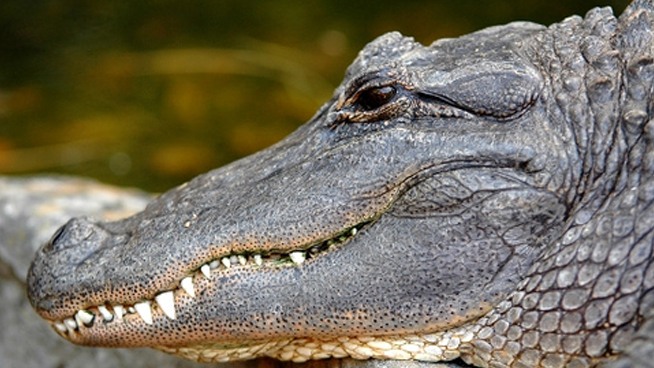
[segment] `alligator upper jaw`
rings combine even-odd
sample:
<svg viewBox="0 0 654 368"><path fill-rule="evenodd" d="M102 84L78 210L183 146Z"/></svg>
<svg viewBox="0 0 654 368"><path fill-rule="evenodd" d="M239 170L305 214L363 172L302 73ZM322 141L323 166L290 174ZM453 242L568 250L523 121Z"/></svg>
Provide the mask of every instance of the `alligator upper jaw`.
<svg viewBox="0 0 654 368"><path fill-rule="evenodd" d="M244 236L221 245L212 244L196 245L193 249L200 250L187 260L171 257L162 260L168 262L164 277L158 278L147 276L150 283L143 282L127 283L120 273L121 267L130 256L130 250L134 236L113 235L117 224L97 223L84 218L71 220L62 231L74 234L55 234L52 241L66 241L65 237L77 237L82 234L83 242L72 247L62 246L73 251L63 261L68 262L70 267L54 270L47 253L40 253L30 269L30 291L39 289L45 273L52 280L60 279L73 280L80 274L88 276L76 285L67 285L54 282L54 287L63 285L56 297L30 294L30 298L41 316L50 321L57 331L75 340L70 333L82 326L90 327L96 321L108 322L124 318L132 324L142 324L151 325L157 311L174 321L178 310L194 304L196 295L205 293L206 283L216 273L229 275L233 273L271 271L300 266L307 262L313 262L347 242L373 221L376 214L348 221L341 227L336 227L315 233L299 237L295 241L267 242L255 247L249 246L253 236ZM203 229L200 215L191 215L192 219L180 224L185 230L196 226ZM114 249L122 249L126 251L118 255L121 260L114 265L109 264L113 258L107 253ZM140 276L150 269L135 269L130 262L131 269L121 268L127 272ZM104 258L108 261L98 267L99 260ZM88 270L94 268L98 272L92 275ZM151 264L138 262L147 268ZM141 317L131 320L132 315ZM35 276L38 268L41 273Z"/></svg>

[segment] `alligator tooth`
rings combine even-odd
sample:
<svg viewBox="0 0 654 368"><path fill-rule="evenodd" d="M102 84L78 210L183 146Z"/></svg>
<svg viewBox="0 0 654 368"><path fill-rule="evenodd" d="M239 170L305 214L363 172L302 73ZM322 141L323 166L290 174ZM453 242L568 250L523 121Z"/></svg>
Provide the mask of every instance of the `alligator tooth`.
<svg viewBox="0 0 654 368"><path fill-rule="evenodd" d="M82 325L83 323L83 322L77 314L77 312L73 317L78 327Z"/></svg>
<svg viewBox="0 0 654 368"><path fill-rule="evenodd" d="M343 235L338 238L339 242L343 242L348 239L347 238L345 235L344 235Z"/></svg>
<svg viewBox="0 0 654 368"><path fill-rule="evenodd" d="M357 231L357 230L356 228L352 228L351 230L351 234L352 236L356 235Z"/></svg>
<svg viewBox="0 0 654 368"><path fill-rule="evenodd" d="M182 279L180 284L186 293L192 297L195 297L194 289L193 284L192 277L189 276Z"/></svg>
<svg viewBox="0 0 654 368"><path fill-rule="evenodd" d="M259 266L261 266L263 264L263 260L261 255L259 254L254 254L253 256L255 263Z"/></svg>
<svg viewBox="0 0 654 368"><path fill-rule="evenodd" d="M92 325L95 315L91 312L87 310L79 310L75 315L75 319L78 325L83 324L88 327Z"/></svg>
<svg viewBox="0 0 654 368"><path fill-rule="evenodd" d="M294 251L289 254L289 255L291 259L294 263L298 265L302 264L305 260L306 259L306 255L305 252L301 251Z"/></svg>
<svg viewBox="0 0 654 368"><path fill-rule="evenodd" d="M146 301L134 304L134 307L139 316L143 319L146 324L152 324L153 322L151 310L149 301Z"/></svg>
<svg viewBox="0 0 654 368"><path fill-rule="evenodd" d="M210 278L210 266L207 264L205 264L201 266L200 271L208 278Z"/></svg>
<svg viewBox="0 0 654 368"><path fill-rule="evenodd" d="M132 306L131 306L127 308L127 312L131 314L132 314L136 313L136 311L134 307Z"/></svg>
<svg viewBox="0 0 654 368"><path fill-rule="evenodd" d="M230 268L231 264L230 258L228 257L223 257L222 259L221 257L221 262L226 268Z"/></svg>
<svg viewBox="0 0 654 368"><path fill-rule="evenodd" d="M218 260L214 260L209 263L210 269L214 270L218 268L220 264Z"/></svg>
<svg viewBox="0 0 654 368"><path fill-rule="evenodd" d="M115 313L117 320L122 320L122 318L125 314L125 310L123 306L121 305L116 305L112 307Z"/></svg>
<svg viewBox="0 0 654 368"><path fill-rule="evenodd" d="M63 322L66 327L69 331L76 330L78 327L77 322L72 318L65 318Z"/></svg>
<svg viewBox="0 0 654 368"><path fill-rule="evenodd" d="M108 311L108 310L105 306L101 305L97 307L103 318L105 322L110 322L112 321L114 317L112 313Z"/></svg>
<svg viewBox="0 0 654 368"><path fill-rule="evenodd" d="M160 307L167 316L171 319L176 319L176 316L174 302L174 295L173 291L169 291L156 295L155 300Z"/></svg>
<svg viewBox="0 0 654 368"><path fill-rule="evenodd" d="M327 246L331 246L337 243L336 242L334 239L331 239L327 241Z"/></svg>
<svg viewBox="0 0 654 368"><path fill-rule="evenodd" d="M245 265L247 263L247 259L246 257L242 255L238 255L237 258L240 265Z"/></svg>
<svg viewBox="0 0 654 368"><path fill-rule="evenodd" d="M61 333L63 333L67 331L66 325L63 322L55 321L53 324L57 331L58 331Z"/></svg>

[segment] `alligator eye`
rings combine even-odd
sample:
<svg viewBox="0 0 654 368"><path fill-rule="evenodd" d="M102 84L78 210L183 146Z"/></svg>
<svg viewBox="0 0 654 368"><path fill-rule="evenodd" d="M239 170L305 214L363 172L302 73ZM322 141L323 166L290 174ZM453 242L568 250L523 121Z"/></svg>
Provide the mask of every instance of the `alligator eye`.
<svg viewBox="0 0 654 368"><path fill-rule="evenodd" d="M384 86L380 87L376 87L368 89L360 93L356 100L357 104L367 110L373 110L382 106L389 102L394 97L396 93L396 89L392 86Z"/></svg>

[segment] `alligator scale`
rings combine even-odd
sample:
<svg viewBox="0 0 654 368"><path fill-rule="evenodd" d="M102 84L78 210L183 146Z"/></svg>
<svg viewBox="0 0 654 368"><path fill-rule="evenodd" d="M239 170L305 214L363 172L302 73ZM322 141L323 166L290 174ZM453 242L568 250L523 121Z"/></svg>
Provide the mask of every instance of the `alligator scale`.
<svg viewBox="0 0 654 368"><path fill-rule="evenodd" d="M141 213L117 222L99 222L84 218L71 219L38 252L27 277L30 302L61 336L77 344L113 347L147 346L199 361L233 361L265 356L294 361L340 357L438 361L459 358L478 367L590 367L604 362L621 367L652 367L654 363L654 132L653 110L654 52L654 4L638 0L617 18L609 8L591 10L584 18L573 16L549 27L523 22L488 28L459 38L439 40L427 47L397 33L386 34L365 47L347 71L342 85L310 121L275 146L200 176L160 196Z"/></svg>

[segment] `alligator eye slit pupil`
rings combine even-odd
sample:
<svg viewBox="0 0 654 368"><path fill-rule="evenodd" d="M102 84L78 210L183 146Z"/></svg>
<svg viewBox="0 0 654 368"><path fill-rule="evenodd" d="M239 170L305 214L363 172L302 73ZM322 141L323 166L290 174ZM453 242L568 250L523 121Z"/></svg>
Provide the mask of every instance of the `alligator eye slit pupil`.
<svg viewBox="0 0 654 368"><path fill-rule="evenodd" d="M376 87L368 89L362 92L358 97L356 101L358 105L362 107L367 110L373 110L378 108L390 102L392 98L396 95L396 91L395 87L391 86L383 86L381 87Z"/></svg>

